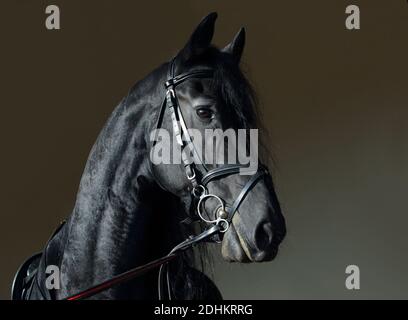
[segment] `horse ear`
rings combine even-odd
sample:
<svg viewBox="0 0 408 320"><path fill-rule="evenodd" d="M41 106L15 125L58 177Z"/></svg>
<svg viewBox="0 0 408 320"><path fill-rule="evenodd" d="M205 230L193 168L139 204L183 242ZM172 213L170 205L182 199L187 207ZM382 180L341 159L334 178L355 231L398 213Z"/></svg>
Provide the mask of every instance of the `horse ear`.
<svg viewBox="0 0 408 320"><path fill-rule="evenodd" d="M245 44L245 28L242 27L231 42L226 46L221 51L232 55L236 62L239 63L242 55Z"/></svg>
<svg viewBox="0 0 408 320"><path fill-rule="evenodd" d="M217 13L213 12L209 14L201 21L192 34L189 40L185 46L179 54L183 57L184 60L188 60L193 57L202 54L210 45L213 37L214 31L215 21L217 17Z"/></svg>

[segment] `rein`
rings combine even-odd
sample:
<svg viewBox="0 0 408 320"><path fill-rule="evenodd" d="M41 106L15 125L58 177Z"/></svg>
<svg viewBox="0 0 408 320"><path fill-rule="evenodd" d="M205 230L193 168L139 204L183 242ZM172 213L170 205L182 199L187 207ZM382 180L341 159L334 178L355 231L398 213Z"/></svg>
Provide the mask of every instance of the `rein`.
<svg viewBox="0 0 408 320"><path fill-rule="evenodd" d="M165 264L175 259L180 253L209 238L219 232L219 225L215 225L196 236L190 237L175 247L168 255L152 261L144 265L133 268L112 278L90 288L68 297L62 300L79 300L91 297L112 287L121 283L123 283L140 276L149 271Z"/></svg>

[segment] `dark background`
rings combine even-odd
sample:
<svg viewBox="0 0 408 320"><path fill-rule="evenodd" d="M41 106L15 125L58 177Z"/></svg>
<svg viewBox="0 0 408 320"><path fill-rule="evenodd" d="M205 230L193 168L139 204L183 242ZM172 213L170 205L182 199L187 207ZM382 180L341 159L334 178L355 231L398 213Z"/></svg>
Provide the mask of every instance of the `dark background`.
<svg viewBox="0 0 408 320"><path fill-rule="evenodd" d="M299 298L408 298L407 222L408 148L407 40L408 4L405 0L293 1L179 1L78 1L2 0L0 6L0 118L1 168L0 271L0 298L7 299L13 275L20 263L29 255L41 249L54 228L72 209L80 177L91 147L109 114L131 86L182 47L199 20L210 11L219 12L214 43L223 47L243 24L247 29L247 43L244 54L244 66L258 93L276 162L275 181L288 224L288 235L276 260L271 263L244 265L217 263L215 279L226 298L259 298L264 299ZM45 6L56 3L61 8L61 31L48 31L45 27ZM351 31L345 29L345 7L355 3L361 8L361 30ZM356 263L361 269L361 290L351 291L345 289L345 267Z"/></svg>

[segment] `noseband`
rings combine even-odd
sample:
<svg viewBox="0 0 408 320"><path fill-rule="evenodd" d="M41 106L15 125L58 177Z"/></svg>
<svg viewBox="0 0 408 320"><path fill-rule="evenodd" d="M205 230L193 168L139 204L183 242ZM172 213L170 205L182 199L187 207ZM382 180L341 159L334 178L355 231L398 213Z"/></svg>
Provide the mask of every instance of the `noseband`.
<svg viewBox="0 0 408 320"><path fill-rule="evenodd" d="M209 170L202 161L196 162L190 160L186 152L188 145L192 147L195 158L199 159L198 153L188 131L177 97L176 87L188 79L197 78L212 78L214 73L211 69L195 70L175 76L175 64L173 59L170 64L169 77L165 83L166 93L159 114L156 126L157 130L161 127L165 111L169 110L171 118L173 131L177 142L180 146L182 151L182 160L184 165L186 176L191 186L191 193L193 200L197 203L196 214L200 220L210 225L210 227L198 235L189 237L171 250L169 254L146 264L129 270L110 279L81 292L64 299L67 300L76 300L88 298L119 284L140 276L148 271L160 266L158 281L158 291L159 299L162 299L162 276L163 268L172 260L176 258L179 254L201 242L219 242L219 236L228 230L235 214L248 193L262 177L270 175L264 166L259 166L257 171L251 176L235 200L230 208L226 207L225 201L217 195L209 193L207 186L210 182L220 178L240 173L241 169L248 167L238 164L226 165ZM219 202L215 219L206 218L202 209L205 201L211 198ZM171 299L171 293L168 269L166 267L168 298ZM203 169L198 171L198 166Z"/></svg>

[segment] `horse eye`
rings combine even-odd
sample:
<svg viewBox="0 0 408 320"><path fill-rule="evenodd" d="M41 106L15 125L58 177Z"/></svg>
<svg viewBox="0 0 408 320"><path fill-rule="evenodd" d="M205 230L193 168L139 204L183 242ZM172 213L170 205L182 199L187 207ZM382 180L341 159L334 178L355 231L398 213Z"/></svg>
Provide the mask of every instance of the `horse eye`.
<svg viewBox="0 0 408 320"><path fill-rule="evenodd" d="M199 117L203 119L211 119L213 115L213 113L211 109L207 108L198 108L196 112Z"/></svg>

